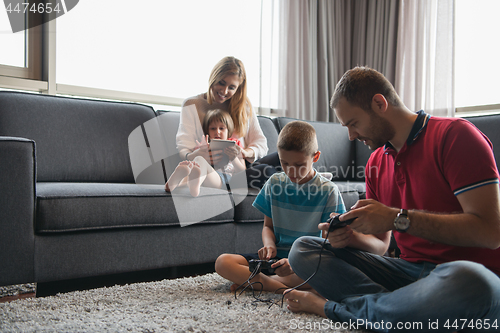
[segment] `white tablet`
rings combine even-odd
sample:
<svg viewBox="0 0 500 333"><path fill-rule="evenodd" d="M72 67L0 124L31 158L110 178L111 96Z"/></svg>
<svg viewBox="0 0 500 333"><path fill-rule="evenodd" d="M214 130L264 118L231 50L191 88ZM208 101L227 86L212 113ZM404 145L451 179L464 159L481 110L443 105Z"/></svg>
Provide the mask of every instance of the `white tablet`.
<svg viewBox="0 0 500 333"><path fill-rule="evenodd" d="M237 143L234 141L228 140L214 139L210 141L210 150L213 151L222 150L223 152L226 147L232 147ZM216 169L224 166L229 163L229 158L226 153L222 153L222 157L220 161L214 166Z"/></svg>
<svg viewBox="0 0 500 333"><path fill-rule="evenodd" d="M214 150L212 151L219 150L223 150L227 147L232 147L237 143L234 141L230 140L212 139L210 142L210 150Z"/></svg>

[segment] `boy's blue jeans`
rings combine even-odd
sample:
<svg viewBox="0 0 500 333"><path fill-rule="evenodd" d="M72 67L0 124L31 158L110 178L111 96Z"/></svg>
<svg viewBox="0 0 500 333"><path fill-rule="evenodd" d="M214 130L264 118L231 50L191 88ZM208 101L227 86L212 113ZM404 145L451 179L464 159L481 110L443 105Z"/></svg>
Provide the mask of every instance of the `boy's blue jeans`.
<svg viewBox="0 0 500 333"><path fill-rule="evenodd" d="M456 261L438 265L430 263L411 263L401 259L380 256L349 248L337 249L327 243L321 254L321 262L318 272L309 282L312 287L328 300L324 308L327 317L336 322L348 322L358 329L365 329L382 332L398 331L415 332L445 332L449 331L500 332L500 277L480 264L468 261ZM295 240L290 252L289 262L296 275L305 280L315 272L318 265L319 255L324 239L306 236Z"/></svg>

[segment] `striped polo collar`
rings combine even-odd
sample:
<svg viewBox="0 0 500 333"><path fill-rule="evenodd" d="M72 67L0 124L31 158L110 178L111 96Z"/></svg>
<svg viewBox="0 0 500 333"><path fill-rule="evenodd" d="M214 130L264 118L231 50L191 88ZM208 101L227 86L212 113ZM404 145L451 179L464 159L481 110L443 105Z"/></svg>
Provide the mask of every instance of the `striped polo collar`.
<svg viewBox="0 0 500 333"><path fill-rule="evenodd" d="M424 130L428 123L431 117L431 115L427 114L422 110L421 110L417 112L417 118L414 123L411 131L408 137L406 142L408 146L415 142L421 132ZM387 142L384 149L386 150L389 148L395 149L394 148L390 142Z"/></svg>

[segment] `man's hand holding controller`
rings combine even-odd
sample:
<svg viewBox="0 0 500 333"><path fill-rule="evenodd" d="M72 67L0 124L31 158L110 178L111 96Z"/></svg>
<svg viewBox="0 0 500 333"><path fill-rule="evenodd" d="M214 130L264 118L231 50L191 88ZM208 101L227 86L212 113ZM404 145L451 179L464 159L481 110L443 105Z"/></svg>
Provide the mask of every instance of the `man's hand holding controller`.
<svg viewBox="0 0 500 333"><path fill-rule="evenodd" d="M327 222L319 224L319 229L323 231L323 238L328 234L328 239L332 247L337 248L342 248L346 247L349 243L353 234L353 229L345 227L349 225L357 218L350 219L345 221L340 220L341 215L336 215L329 218Z"/></svg>
<svg viewBox="0 0 500 333"><path fill-rule="evenodd" d="M333 217L330 217L327 221L328 224L329 222L329 227L328 231L332 232L333 231L337 229L342 228L346 226L351 224L356 218L349 219L347 220L341 221L340 218L341 215L337 215Z"/></svg>

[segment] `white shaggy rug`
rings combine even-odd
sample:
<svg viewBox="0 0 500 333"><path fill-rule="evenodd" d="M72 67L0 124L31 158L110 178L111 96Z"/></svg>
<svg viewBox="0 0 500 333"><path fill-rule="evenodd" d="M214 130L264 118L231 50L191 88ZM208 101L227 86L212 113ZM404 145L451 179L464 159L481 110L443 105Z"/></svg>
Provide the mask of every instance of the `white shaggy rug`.
<svg viewBox="0 0 500 333"><path fill-rule="evenodd" d="M317 316L308 314L295 314L286 309L286 303L283 308L274 305L270 309L266 303L252 303L253 297L251 292L244 292L237 300L229 290L231 283L214 273L201 276L102 288L84 291L71 292L48 297L22 299L0 304L0 332L195 332L311 332L315 331L344 332L364 332L338 329L330 329L336 324ZM279 295L264 294L265 298L274 297L281 299Z"/></svg>

